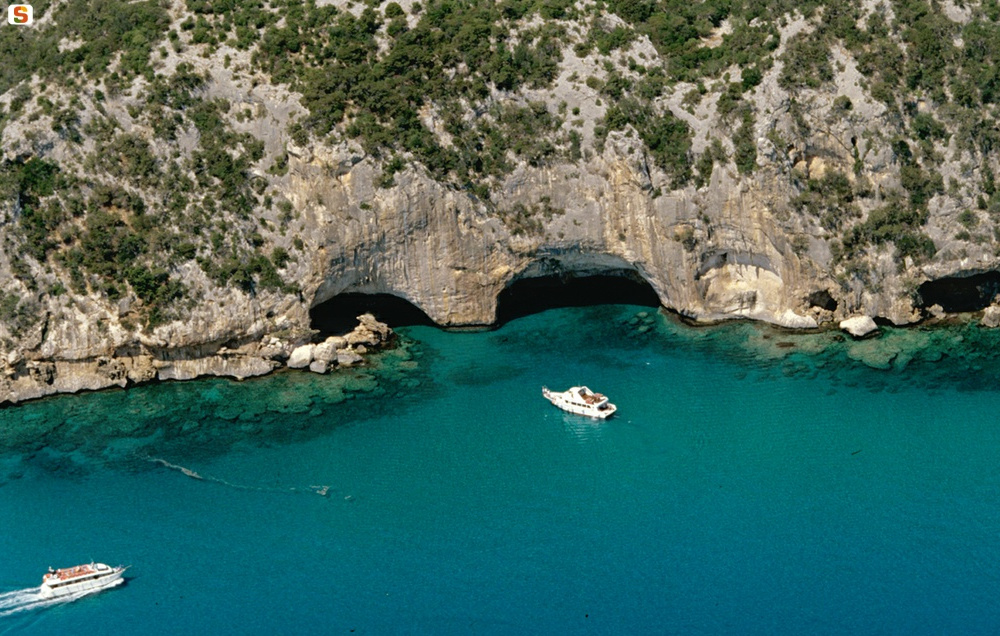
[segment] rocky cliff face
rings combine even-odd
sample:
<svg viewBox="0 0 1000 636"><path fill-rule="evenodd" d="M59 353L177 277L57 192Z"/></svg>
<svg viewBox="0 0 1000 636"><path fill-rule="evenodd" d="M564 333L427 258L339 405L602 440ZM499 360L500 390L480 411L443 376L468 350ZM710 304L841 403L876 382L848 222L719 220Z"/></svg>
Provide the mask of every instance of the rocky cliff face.
<svg viewBox="0 0 1000 636"><path fill-rule="evenodd" d="M784 194L772 182L744 181L725 171L717 171L711 183L699 191L692 188L651 197L651 180L626 150L609 144L604 154L583 165L561 165L517 170L502 186L503 206L539 207L541 196L559 212L537 233L514 235L491 208L464 193L442 186L416 171L405 171L391 190L376 190L372 183L377 173L363 162L339 180L328 179L329 160L315 153L309 162L293 161L294 189L306 199L317 194L327 205L315 205L310 214L319 230L314 236L318 254L309 287L315 288L314 304L346 291L380 292L398 295L420 307L437 323L450 326L491 324L495 318L497 296L517 278L562 273L585 275L634 271L650 283L666 307L705 321L743 316L798 327L817 326L804 301L808 293L831 286L833 281L815 262L794 252L788 235L795 230L778 219L767 203ZM350 210L345 224L343 210Z"/></svg>
<svg viewBox="0 0 1000 636"><path fill-rule="evenodd" d="M9 177L3 217L0 402L14 402L50 393L211 374L243 377L269 372L310 339L309 309L344 292L388 293L407 299L443 327L494 323L499 293L517 279L557 273L576 275L632 273L649 282L664 306L696 320L755 319L795 328L814 328L860 314L906 325L923 319L928 302L916 292L923 281L996 270L1000 264L982 204L984 175L997 159L963 146L954 109L927 98L895 110L872 96L871 78L859 72L856 52L834 42L828 51L831 76L814 86L783 80L788 47L823 20L823 12L808 19L793 12L777 32L772 64L733 101L733 91L746 69L734 65L713 82L671 82L647 107L683 122L689 134L688 160L699 158L696 178L678 180L676 170L656 161L655 149L639 124L609 125L615 103L601 87L617 77L641 79L635 59L653 68L661 54L644 34L609 54L564 50L549 85L505 91L491 84L490 106L541 104L548 114L565 113L544 135L577 133L578 153L533 159L508 150L510 169L490 178L488 192L455 184L414 158L386 175L387 158L344 133L302 140L293 125L307 114L300 95L255 68L248 52L227 42L210 48L181 27L180 44L151 57L151 71L112 91L98 82L75 88L29 78L0 97L8 115L1 142L7 166L19 166L20 181ZM133 265L123 260L113 272L87 261L99 237L111 237L110 262L130 244L125 239L152 215L174 234L144 234ZM34 250L25 216L45 209L46 201L70 210L76 195L85 208L41 223L53 241ZM915 160L899 145L920 112L951 134L929 134ZM446 149L456 141L430 108L419 113L426 127ZM24 166L47 165L78 179L50 184ZM211 162L237 162L247 157L235 183ZM170 6L168 19L175 28L193 15L180 3ZM58 109L75 98L79 104L69 134ZM926 212L923 223L896 219L893 206ZM164 138L158 109L176 113L173 132ZM859 3L856 23L891 6ZM733 26L724 21L702 45L725 39ZM211 134L222 135L230 144L212 156ZM190 253L159 267L155 254ZM235 264L222 272L215 248ZM249 213L227 202L253 199ZM126 194L96 195L109 183ZM211 133L204 122L216 115L219 129ZM168 96L155 99L159 77ZM972 17L958 11L954 25ZM466 120L489 116L472 110Z"/></svg>

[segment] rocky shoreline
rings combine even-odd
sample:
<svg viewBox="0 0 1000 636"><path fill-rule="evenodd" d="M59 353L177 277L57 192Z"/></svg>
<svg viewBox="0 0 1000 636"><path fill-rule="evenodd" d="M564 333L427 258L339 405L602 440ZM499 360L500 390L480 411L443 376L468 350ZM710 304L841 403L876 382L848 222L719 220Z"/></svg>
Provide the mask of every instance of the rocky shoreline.
<svg viewBox="0 0 1000 636"><path fill-rule="evenodd" d="M80 359L22 359L12 354L0 360L0 408L56 394L75 393L116 387L123 388L164 380L186 380L215 376L239 380L265 375L281 369L306 370L319 375L364 365L368 356L394 346L397 336L388 325L366 312L357 317L358 325L348 333L313 342L315 334L268 334L237 346L206 346L163 349L142 345L122 355ZM785 332L791 336L843 332L858 345L851 348L849 358L871 367L884 369L899 352L899 342L908 340L909 327L965 323L981 312L958 316L941 312L931 314L928 321L900 326L885 347L872 340L882 340L883 330L870 316L857 315L836 323L825 323L810 330L745 319L708 321L689 318L661 306L659 312L675 313L679 323L692 327L708 327L734 322L749 322ZM1000 304L993 304L983 312L977 324L988 329L1000 327ZM625 328L635 328L640 335L653 328L653 311L641 311ZM794 345L788 344L779 354L785 355ZM769 357L765 350L760 354Z"/></svg>
<svg viewBox="0 0 1000 636"><path fill-rule="evenodd" d="M13 353L0 360L0 406L15 404L55 394L97 390L114 387L122 388L161 380L187 380L208 376L230 377L239 380L270 373L281 368L306 369L315 373L326 373L337 368L346 368L364 364L366 355L393 345L394 333L388 326L366 313L358 317L358 325L345 336L332 336L319 343L309 343L311 334L285 338L278 334L267 334L258 340L231 347L226 345L162 349L139 344L135 348L120 355L80 359L24 359Z"/></svg>

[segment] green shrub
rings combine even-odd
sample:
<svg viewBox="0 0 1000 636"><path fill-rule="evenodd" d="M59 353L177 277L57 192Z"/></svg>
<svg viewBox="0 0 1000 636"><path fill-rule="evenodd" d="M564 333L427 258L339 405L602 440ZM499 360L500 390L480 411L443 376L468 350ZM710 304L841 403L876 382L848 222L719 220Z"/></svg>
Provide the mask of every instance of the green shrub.
<svg viewBox="0 0 1000 636"><path fill-rule="evenodd" d="M117 179L126 180L134 184L149 186L155 184L158 164L147 141L135 134L119 134L111 143L100 146L94 153L95 163Z"/></svg>
<svg viewBox="0 0 1000 636"><path fill-rule="evenodd" d="M852 110L853 105L849 97L845 95L841 95L833 100L832 107L833 112L840 114L846 113Z"/></svg>
<svg viewBox="0 0 1000 636"><path fill-rule="evenodd" d="M790 41L782 57L783 67L779 77L779 85L786 90L792 90L806 88L818 88L825 83L833 80L834 74L830 58L829 45L821 38L817 37L813 34L799 34Z"/></svg>
<svg viewBox="0 0 1000 636"><path fill-rule="evenodd" d="M826 174L820 179L810 179L807 183L805 191L791 200L792 205L800 211L806 211L819 218L823 228L831 232L840 230L845 223L852 217L860 216L860 212L854 203L855 193L850 181L847 176L837 170Z"/></svg>
<svg viewBox="0 0 1000 636"><path fill-rule="evenodd" d="M918 228L927 222L928 215L925 209L905 205L902 201L895 199L885 205L870 212L865 222L855 226L845 235L843 242L845 254L848 258L858 249L868 243L882 244L891 243L895 245L897 258L901 261L908 256L918 262L929 260L936 252L936 247L931 239Z"/></svg>
<svg viewBox="0 0 1000 636"><path fill-rule="evenodd" d="M275 247L272 251L270 259L276 268L281 269L285 267L285 266L291 258L287 250L281 247Z"/></svg>
<svg viewBox="0 0 1000 636"><path fill-rule="evenodd" d="M746 105L742 98L743 89L741 85L734 82L728 84L718 99L716 105L717 111L721 117L727 120L742 107Z"/></svg>
<svg viewBox="0 0 1000 636"><path fill-rule="evenodd" d="M149 60L153 44L162 39L170 20L166 11L154 0L131 2L124 0L103 0L99 2L84 0L70 0L59 5L53 13L51 24L27 29L0 29L0 51L9 59L17 59L19 63L6 65L0 73L0 92L5 92L19 82L37 73L44 78L62 79L79 71L92 78L99 78L109 74L112 60L118 56L117 75L125 79L150 71ZM64 38L81 41L81 46L60 51L57 43ZM47 3L35 4L39 18L47 9Z"/></svg>
<svg viewBox="0 0 1000 636"><path fill-rule="evenodd" d="M902 166L900 170L901 184L910 194L911 204L916 207L925 206L931 197L937 194L943 194L945 190L942 176L935 172L926 172L918 165L910 163Z"/></svg>
<svg viewBox="0 0 1000 636"><path fill-rule="evenodd" d="M56 229L66 218L66 212L55 200L43 205L42 198L51 197L60 186L68 185L60 179L60 170L56 164L42 159L32 158L25 162L17 161L7 161L0 165L0 191L5 199L12 200L20 205L19 227L26 239L27 253L37 260L44 261L49 251L55 247L54 234Z"/></svg>
<svg viewBox="0 0 1000 636"><path fill-rule="evenodd" d="M716 162L725 163L728 158L721 142L717 138L713 138L711 143L703 152L696 163L695 170L695 183L698 188L702 187L710 181Z"/></svg>
<svg viewBox="0 0 1000 636"><path fill-rule="evenodd" d="M687 123L673 115L668 109L661 115L657 115L650 105L633 98L625 98L607 109L600 131L595 126L595 135L604 138L610 131L623 129L630 125L635 128L657 166L664 170L671 178L673 187L680 187L687 183L692 176L690 152L692 133Z"/></svg>
<svg viewBox="0 0 1000 636"><path fill-rule="evenodd" d="M913 117L911 124L913 132L921 139L939 139L943 140L947 138L947 131L943 124L935 120L932 115L925 113L919 113Z"/></svg>
<svg viewBox="0 0 1000 636"><path fill-rule="evenodd" d="M959 223L968 229L971 229L977 225L979 220L977 213L967 209L958 215L958 219Z"/></svg>
<svg viewBox="0 0 1000 636"><path fill-rule="evenodd" d="M386 5L384 12L385 17L391 19L393 18L405 16L405 14L401 6L396 2L391 2Z"/></svg>
<svg viewBox="0 0 1000 636"><path fill-rule="evenodd" d="M734 160L740 173L746 175L751 174L756 168L757 151L754 130L755 120L751 110L746 109L740 128L736 132L733 137L734 151Z"/></svg>
<svg viewBox="0 0 1000 636"><path fill-rule="evenodd" d="M757 66L752 66L742 71L741 87L744 92L750 90L759 85L763 78L763 74Z"/></svg>
<svg viewBox="0 0 1000 636"><path fill-rule="evenodd" d="M635 30L620 25L608 30L602 21L596 19L588 34L586 47L583 54L590 50L591 46L595 46L600 54L607 55L618 49L626 49L636 37Z"/></svg>

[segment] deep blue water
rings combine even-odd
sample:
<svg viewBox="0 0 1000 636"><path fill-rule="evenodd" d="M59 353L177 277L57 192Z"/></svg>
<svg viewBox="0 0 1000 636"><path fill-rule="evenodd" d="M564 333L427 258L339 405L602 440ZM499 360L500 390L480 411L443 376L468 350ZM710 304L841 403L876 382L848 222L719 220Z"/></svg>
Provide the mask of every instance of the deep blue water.
<svg viewBox="0 0 1000 636"><path fill-rule="evenodd" d="M170 634L680 633L685 634L997 633L1000 629L1000 391L999 336L974 326L887 332L880 340L852 343L835 334L791 335L749 323L694 329L637 306L556 309L517 320L494 332L447 333L424 327L403 328L404 347L384 355L374 368L328 376L289 372L250 381L204 380L55 398L0 411L0 593L0 633ZM68 603L19 611L47 568L93 560L132 565L127 585ZM620 414L603 424L563 413L540 397L541 384L557 389L581 382L612 397Z"/></svg>

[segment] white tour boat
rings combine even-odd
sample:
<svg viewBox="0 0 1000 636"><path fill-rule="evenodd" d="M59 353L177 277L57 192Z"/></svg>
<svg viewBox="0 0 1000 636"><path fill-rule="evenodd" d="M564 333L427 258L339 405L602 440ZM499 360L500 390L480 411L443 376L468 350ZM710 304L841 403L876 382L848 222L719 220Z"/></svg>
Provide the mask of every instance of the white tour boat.
<svg viewBox="0 0 1000 636"><path fill-rule="evenodd" d="M543 396L556 406L571 413L602 419L608 418L616 411L617 407L609 401L607 397L599 393L592 392L589 388L576 386L562 392L553 392L543 386L542 391Z"/></svg>
<svg viewBox="0 0 1000 636"><path fill-rule="evenodd" d="M113 587L124 582L123 574L127 567L120 566L112 567L102 563L91 563L68 568L54 570L50 568L48 573L44 575L39 594L44 598L51 598L92 591Z"/></svg>

